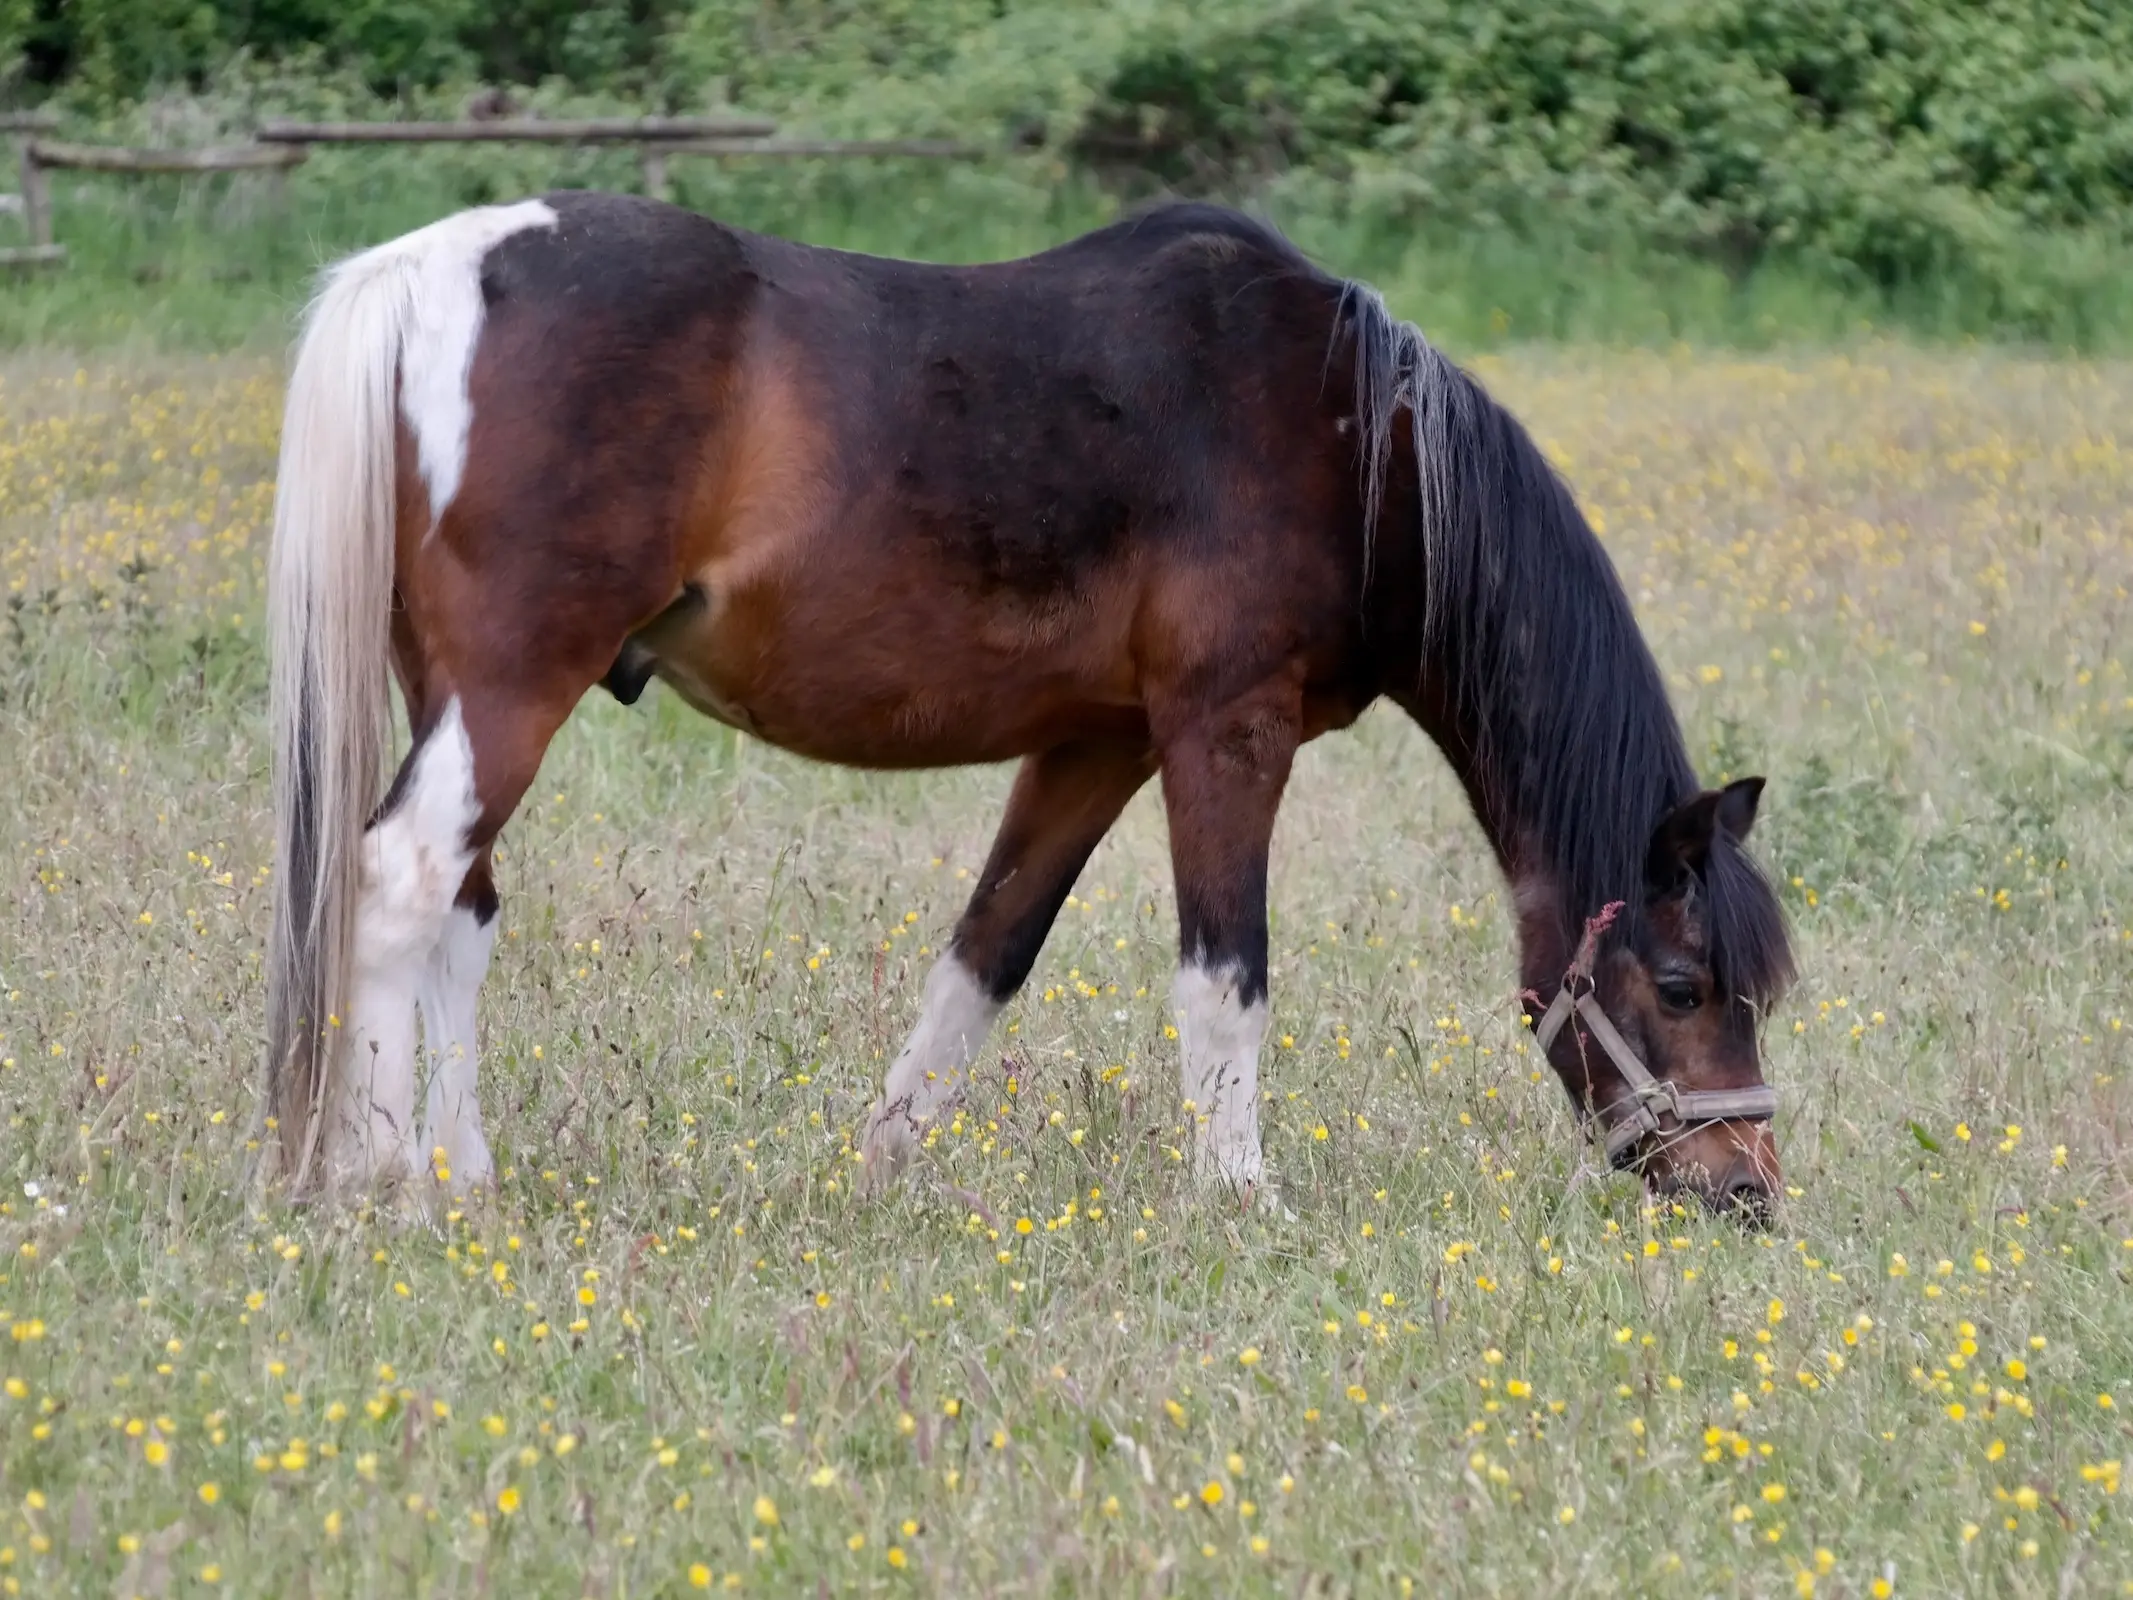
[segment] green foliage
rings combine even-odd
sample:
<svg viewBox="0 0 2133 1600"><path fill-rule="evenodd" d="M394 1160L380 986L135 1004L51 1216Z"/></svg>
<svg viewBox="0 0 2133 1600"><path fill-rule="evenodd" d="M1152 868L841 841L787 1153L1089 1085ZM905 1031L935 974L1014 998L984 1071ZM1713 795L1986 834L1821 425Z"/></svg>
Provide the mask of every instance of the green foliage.
<svg viewBox="0 0 2133 1600"><path fill-rule="evenodd" d="M1883 288L1955 270L1988 276L2027 230L2124 229L2133 210L2133 10L2029 0L1956 5L1923 0L1867 9L1838 0L1688 0L1657 6L1591 0L1320 0L1303 4L1221 0L1168 14L1124 53L1078 137L1084 150L1179 182L1294 166L1336 168L1351 176L1358 197L1394 212L1606 236L1624 229L1741 271L1782 250L1840 263Z"/></svg>
<svg viewBox="0 0 2133 1600"><path fill-rule="evenodd" d="M480 79L528 84L553 75L585 87L637 90L670 21L670 0L611 0L586 6L566 0L134 0L0 0L0 62L8 59L11 39L26 50L29 77L40 84L104 106L176 85L201 87L239 53L264 61L319 60L353 71L374 88L386 92Z"/></svg>
<svg viewBox="0 0 2133 1600"><path fill-rule="evenodd" d="M1505 234L1594 254L1636 250L1703 262L1736 282L1781 260L1931 320L1984 323L2036 336L2087 338L2133 229L2133 7L2084 0L1587 0L595 0L0 0L0 96L12 59L29 88L105 116L176 85L197 92L228 83L233 60L350 80L379 95L445 94L448 114L481 82L569 89L640 107L740 103L831 134L956 134L1052 152L1040 181L1078 169L1121 196L1167 189L1256 196L1277 210L1399 235Z"/></svg>

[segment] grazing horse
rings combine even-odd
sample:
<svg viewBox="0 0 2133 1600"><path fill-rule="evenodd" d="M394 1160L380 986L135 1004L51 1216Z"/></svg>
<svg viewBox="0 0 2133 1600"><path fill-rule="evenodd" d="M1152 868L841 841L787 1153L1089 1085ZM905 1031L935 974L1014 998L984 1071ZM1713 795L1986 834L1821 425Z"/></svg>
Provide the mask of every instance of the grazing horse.
<svg viewBox="0 0 2133 1600"><path fill-rule="evenodd" d="M1389 696L1446 752L1515 892L1527 1019L1589 1129L1654 1185L1757 1210L1779 1182L1756 1021L1791 975L1777 900L1744 849L1761 780L1700 788L1658 672L1603 548L1523 427L1366 287L1327 275L1263 222L1207 205L1163 207L1022 261L962 268L891 261L760 237L645 199L570 193L464 212L332 266L308 315L287 398L269 584L278 843L265 1092L292 1189L356 1191L421 1172L434 1146L467 1184L492 1175L476 1097L476 1006L499 915L490 851L574 704L596 684L632 701L653 675L714 719L819 760L894 769L1020 759L1000 832L862 1137L870 1169L893 1172L960 1090L996 1016L1023 982L1078 871L1135 792L1161 776L1183 947L1172 996L1200 1174L1246 1192L1263 1183L1257 1058L1267 1023L1269 839L1296 748ZM411 744L381 799L391 668L406 701Z"/></svg>

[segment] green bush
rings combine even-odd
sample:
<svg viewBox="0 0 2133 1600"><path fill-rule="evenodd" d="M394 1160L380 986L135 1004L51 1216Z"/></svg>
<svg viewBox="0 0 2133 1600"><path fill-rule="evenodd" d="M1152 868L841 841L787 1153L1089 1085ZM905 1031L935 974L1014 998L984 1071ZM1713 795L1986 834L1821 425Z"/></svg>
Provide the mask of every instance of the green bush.
<svg viewBox="0 0 2133 1600"><path fill-rule="evenodd" d="M1662 5L1615 0L1213 0L1164 15L1124 52L1076 136L1085 155L1171 181L1224 181L1296 167L1337 169L1361 202L1396 213L1598 236L1625 232L1744 271L1777 250L1812 254L1887 288L1952 270L1990 270L1990 257L2036 229L2125 231L2133 209L2133 7L2022 0L1682 0Z"/></svg>
<svg viewBox="0 0 2133 1600"><path fill-rule="evenodd" d="M1393 236L1505 234L1585 252L1682 256L1738 280L1778 259L1889 303L1961 302L1964 319L2057 334L2115 281L2133 228L2133 5L2123 0L1258 0L283 0L0 0L0 99L52 97L109 125L158 92L312 78L452 111L479 82L526 85L537 104L571 94L670 109L733 101L830 134L951 134L1051 152L1023 177L1057 183L1073 170L1126 197L1165 188L1257 197L1277 210Z"/></svg>

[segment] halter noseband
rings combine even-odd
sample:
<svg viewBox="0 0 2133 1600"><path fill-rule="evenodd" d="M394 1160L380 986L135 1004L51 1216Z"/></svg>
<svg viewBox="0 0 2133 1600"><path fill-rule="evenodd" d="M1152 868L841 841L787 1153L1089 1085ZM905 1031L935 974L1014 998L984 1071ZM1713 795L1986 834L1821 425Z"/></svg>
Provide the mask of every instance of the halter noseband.
<svg viewBox="0 0 2133 1600"><path fill-rule="evenodd" d="M1663 1132L1658 1115L1669 1111L1682 1127L1733 1119L1771 1120L1779 1107L1776 1092L1766 1084L1747 1089L1685 1091L1655 1078L1618 1032L1589 989L1579 992L1567 980L1533 1030L1544 1056L1575 1010L1629 1085L1628 1093L1604 1110L1630 1109L1611 1127L1597 1136L1611 1165L1619 1165L1623 1154L1647 1136Z"/></svg>

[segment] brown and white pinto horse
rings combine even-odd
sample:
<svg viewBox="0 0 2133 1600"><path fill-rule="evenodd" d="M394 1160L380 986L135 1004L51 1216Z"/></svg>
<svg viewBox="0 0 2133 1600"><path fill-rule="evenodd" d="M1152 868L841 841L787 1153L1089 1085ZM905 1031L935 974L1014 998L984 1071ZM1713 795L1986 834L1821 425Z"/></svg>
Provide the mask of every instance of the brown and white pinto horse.
<svg viewBox="0 0 2133 1600"><path fill-rule="evenodd" d="M1133 794L1159 773L1169 820L1183 947L1173 996L1201 1174L1247 1191L1262 1182L1257 1058L1267 1019L1268 842L1296 748L1389 695L1445 750L1515 889L1529 1019L1540 1021L1596 911L1625 903L1579 978L1613 1029L1552 1018L1550 1059L1582 1115L1655 1184L1760 1207L1779 1175L1761 1084L1755 1020L1791 974L1777 901L1743 849L1761 782L1701 792L1657 671L1606 554L1522 427L1366 288L1325 274L1262 222L1203 205L1163 208L1022 261L963 269L881 260L751 235L644 199L573 193L465 212L332 267L310 312L288 396L270 577L280 897L271 945L266 1099L292 1189L358 1190L421 1171L433 1146L468 1184L491 1175L475 1092L476 1003L499 913L489 854L565 718L595 684L631 701L654 675L710 716L822 761L904 768L1021 759L998 839L864 1133L866 1160L891 1171L959 1090L995 1016L1024 980L1076 874ZM382 800L377 792L389 737L388 663L406 698L412 745Z"/></svg>

